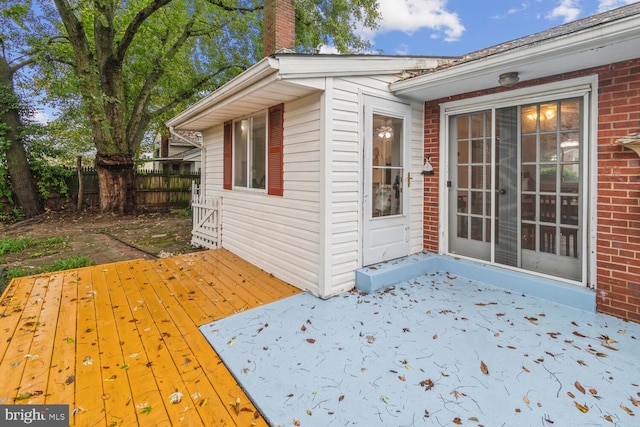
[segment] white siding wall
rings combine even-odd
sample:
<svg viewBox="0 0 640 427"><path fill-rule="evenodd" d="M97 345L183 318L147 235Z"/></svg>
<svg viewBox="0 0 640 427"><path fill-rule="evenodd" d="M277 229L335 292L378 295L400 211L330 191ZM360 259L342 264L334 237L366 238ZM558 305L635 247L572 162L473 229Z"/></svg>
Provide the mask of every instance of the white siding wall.
<svg viewBox="0 0 640 427"><path fill-rule="evenodd" d="M205 182L207 194L223 197L222 222L222 246L294 286L319 295L320 211L320 95L316 94L285 105L284 122L284 197L269 196L265 193L238 189L228 191L222 190L222 125L203 132L206 148L206 177Z"/></svg>
<svg viewBox="0 0 640 427"><path fill-rule="evenodd" d="M226 191L222 189L222 125L203 132L205 144L205 190L207 194L223 197L222 223L222 246L288 283L323 297L328 297L355 287L355 270L363 266L361 253L363 180L362 93L390 97L388 85L392 78L357 78L327 79L325 94L315 94L285 105L284 128L284 197L269 196L263 193L239 190ZM423 162L423 104L412 104L411 143L411 253L422 251L423 180L420 174Z"/></svg>
<svg viewBox="0 0 640 427"><path fill-rule="evenodd" d="M330 130L328 136L333 139L331 152L327 156L330 161L330 172L326 175L328 192L323 199L329 201L327 208L330 212L329 222L324 228L329 233L328 240L331 246L326 249L328 278L324 291L325 296L334 295L355 287L355 270L362 267L361 244L363 224L362 204L363 192L363 126L361 122L363 118L362 93L390 98L388 84L396 79L387 76L382 78L362 77L333 79L331 84L327 84L327 111L326 115ZM409 167L413 178L411 184L411 234L410 239L411 253L421 252L422 248L423 179L421 174L423 154L423 105L419 103L412 103L411 140L411 163Z"/></svg>

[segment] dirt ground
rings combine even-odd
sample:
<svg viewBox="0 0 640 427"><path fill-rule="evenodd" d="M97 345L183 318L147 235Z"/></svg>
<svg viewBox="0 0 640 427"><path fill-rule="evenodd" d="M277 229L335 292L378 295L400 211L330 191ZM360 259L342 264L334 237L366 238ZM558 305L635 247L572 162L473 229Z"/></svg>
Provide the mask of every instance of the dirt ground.
<svg viewBox="0 0 640 427"><path fill-rule="evenodd" d="M28 249L15 254L5 254L0 257L0 267L10 266L14 267L33 268L48 264L58 259L63 259L73 256L86 255L97 264L101 264L137 258L151 259L164 257L201 250L190 245L192 220L189 212L181 209L146 210L134 216L122 217L114 216L97 211L73 212L50 212L34 218L10 225L0 225L0 237L10 238L29 237L35 239L64 238L64 243L45 248Z"/></svg>

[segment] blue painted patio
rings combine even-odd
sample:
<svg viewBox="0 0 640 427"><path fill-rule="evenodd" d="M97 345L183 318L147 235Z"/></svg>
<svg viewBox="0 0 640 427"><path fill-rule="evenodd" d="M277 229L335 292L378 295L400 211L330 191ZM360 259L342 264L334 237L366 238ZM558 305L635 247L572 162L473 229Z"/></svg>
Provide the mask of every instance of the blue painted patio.
<svg viewBox="0 0 640 427"><path fill-rule="evenodd" d="M594 292L540 281L525 282L523 277L474 265L427 257L431 269L411 270L411 266L425 261L424 257L399 261L403 268L392 273L398 278L411 272L411 277L402 277L390 288L370 295L357 290L325 301L303 293L202 326L202 331L270 425L330 426L356 425L369 426L458 425L637 426L640 401L640 325L593 312ZM372 291L390 270L399 263L390 263L370 269ZM522 287L547 298L570 299L584 310L521 293ZM492 280L511 285L512 289L486 284Z"/></svg>

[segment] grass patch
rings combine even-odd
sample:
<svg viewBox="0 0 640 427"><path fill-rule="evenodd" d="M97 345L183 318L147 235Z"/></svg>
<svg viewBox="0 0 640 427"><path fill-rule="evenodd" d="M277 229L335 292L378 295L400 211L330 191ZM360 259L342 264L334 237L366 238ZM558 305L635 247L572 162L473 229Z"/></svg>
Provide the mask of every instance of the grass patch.
<svg viewBox="0 0 640 427"><path fill-rule="evenodd" d="M179 210L177 213L177 217L183 219L191 219L192 217L192 212L191 208L186 208Z"/></svg>
<svg viewBox="0 0 640 427"><path fill-rule="evenodd" d="M90 258L86 256L72 256L57 260L50 263L36 268L16 267L7 267L0 270L0 294L3 292L12 279L27 276L50 272L54 272L90 266L95 265L95 262Z"/></svg>
<svg viewBox="0 0 640 427"><path fill-rule="evenodd" d="M30 247L34 244L34 240L32 238L26 237L14 239L12 238L7 238L6 236L2 236L0 240L0 256L9 253L14 253L23 251Z"/></svg>
<svg viewBox="0 0 640 427"><path fill-rule="evenodd" d="M39 257L56 253L66 246L66 239L62 237L53 237L45 239L34 239L29 237L13 238L3 236L0 240L0 256L10 254L26 253L31 257Z"/></svg>

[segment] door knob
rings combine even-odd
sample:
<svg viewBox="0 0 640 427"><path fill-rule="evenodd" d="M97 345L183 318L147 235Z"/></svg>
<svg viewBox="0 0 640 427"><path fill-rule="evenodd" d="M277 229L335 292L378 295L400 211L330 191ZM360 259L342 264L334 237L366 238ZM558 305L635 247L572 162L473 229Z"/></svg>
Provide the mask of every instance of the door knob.
<svg viewBox="0 0 640 427"><path fill-rule="evenodd" d="M507 192L506 189L499 189L498 192L501 195L507 194L505 193Z"/></svg>

